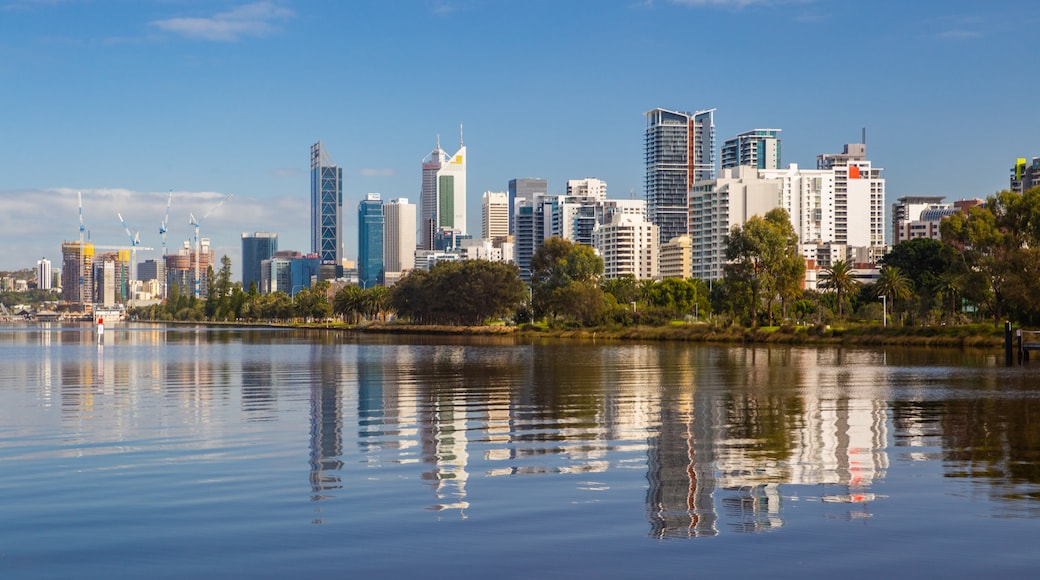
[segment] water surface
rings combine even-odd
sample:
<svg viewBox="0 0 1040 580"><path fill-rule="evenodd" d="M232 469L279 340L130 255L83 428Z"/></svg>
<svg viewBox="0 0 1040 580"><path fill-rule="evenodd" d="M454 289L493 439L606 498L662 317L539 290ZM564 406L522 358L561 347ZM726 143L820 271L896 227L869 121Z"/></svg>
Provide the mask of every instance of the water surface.
<svg viewBox="0 0 1040 580"><path fill-rule="evenodd" d="M353 336L339 332L129 325L109 327L99 348L88 326L0 326L0 574L4 577L297 577L307 573L379 574L385 577L646 577L653 574L796 577L878 577L1033 576L1040 567L1040 556L1031 544L1040 528L1040 366L1004 368L1000 354L943 350L810 348L544 341L491 338Z"/></svg>

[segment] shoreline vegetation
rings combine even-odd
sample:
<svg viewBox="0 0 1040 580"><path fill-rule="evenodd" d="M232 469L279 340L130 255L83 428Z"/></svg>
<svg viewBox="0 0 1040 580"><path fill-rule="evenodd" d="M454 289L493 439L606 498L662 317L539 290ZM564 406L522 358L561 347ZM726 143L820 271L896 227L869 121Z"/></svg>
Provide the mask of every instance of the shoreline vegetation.
<svg viewBox="0 0 1040 580"><path fill-rule="evenodd" d="M515 326L500 324L474 326L424 325L379 322L356 324L337 322L220 322L207 321L139 321L158 324L328 330L361 334L390 334L478 336L507 336L531 338L593 339L598 340L681 342L713 344L753 344L847 346L901 346L994 349L1003 348L1003 328L990 323L969 325L912 327L859 324L843 326L800 326L762 327L753 329L736 326L723 327L705 323L686 323L667 326L642 326L619 328L594 328L552 329L532 324Z"/></svg>

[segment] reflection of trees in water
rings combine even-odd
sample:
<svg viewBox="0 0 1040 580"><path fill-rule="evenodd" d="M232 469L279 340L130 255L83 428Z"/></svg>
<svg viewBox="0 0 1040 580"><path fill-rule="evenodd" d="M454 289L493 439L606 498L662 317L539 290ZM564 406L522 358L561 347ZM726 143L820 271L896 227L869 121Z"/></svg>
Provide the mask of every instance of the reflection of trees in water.
<svg viewBox="0 0 1040 580"><path fill-rule="evenodd" d="M992 396L980 392L975 397L930 401L904 401L894 405L894 421L904 438L921 432L932 433L938 436L947 477L968 478L989 484L992 498L998 500L1040 500L1040 414L1040 401L1031 394L1021 397L1001 395L1000 390L1011 391L1020 385L1003 385L998 387L995 382L983 388Z"/></svg>

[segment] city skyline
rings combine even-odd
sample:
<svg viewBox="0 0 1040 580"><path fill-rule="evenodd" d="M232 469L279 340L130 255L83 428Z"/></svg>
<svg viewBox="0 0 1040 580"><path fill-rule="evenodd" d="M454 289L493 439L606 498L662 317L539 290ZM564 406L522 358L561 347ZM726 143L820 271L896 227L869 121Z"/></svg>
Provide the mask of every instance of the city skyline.
<svg viewBox="0 0 1040 580"><path fill-rule="evenodd" d="M574 3L409 2L367 5L282 1L198 3L141 2L105 4L0 0L0 102L10 113L0 126L0 271L32 267L41 257L60 264L60 243L78 238L77 191L83 192L85 225L95 243L124 244L126 239L116 213L156 251L139 253L141 261L161 255L158 230L170 189L174 194L167 241L171 249L192 237L188 214L203 215L228 193L236 196L207 219L199 235L210 238L215 252L236 259L242 232L276 231L284 248L309 250L308 147L320 139L343 170L343 204L352 208L369 193L418 199L421 186L419 163L436 134L448 144L462 122L472 163L468 163L467 231L479 232L480 191L503 191L511 178L547 178L550 193L562 193L567 180L594 176L609 183L609 197L643 199L645 111L658 107L682 111L714 109L718 142L760 126L783 130L783 163L811 167L816 156L858 141L865 126L872 158L888 180L886 207L902 196L940 195L950 200L984 196L1008 187L1008 173L1017 158L1040 156L1040 143L1030 134L1037 116L1028 96L1035 81L1018 71L1030 52L1026 34L1006 30L1029 19L1031 6L1023 1L901 3L887 0L856 7L836 1L693 0ZM545 42L507 43L499 39L502 29L537 29ZM345 211L346 259L356 259L357 218ZM697 26L698 35L661 35L663 23ZM729 46L725 54L705 50L697 63L681 57L697 47ZM744 74L713 65L727 61L759 64ZM724 72L688 74L695 66ZM413 88L426 85L447 88L433 93ZM1014 91L1001 89L1009 79L1017 79Z"/></svg>

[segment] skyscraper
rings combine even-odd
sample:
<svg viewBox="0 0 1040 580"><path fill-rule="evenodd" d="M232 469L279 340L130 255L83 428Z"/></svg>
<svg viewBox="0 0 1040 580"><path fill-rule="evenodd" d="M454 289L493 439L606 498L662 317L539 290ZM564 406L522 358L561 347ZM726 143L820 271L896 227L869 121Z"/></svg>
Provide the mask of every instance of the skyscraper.
<svg viewBox="0 0 1040 580"><path fill-rule="evenodd" d="M460 149L450 158L440 146L438 137L436 148L423 160L422 173L422 186L420 198L420 225L421 235L420 240L422 249L429 250L433 249L434 232L442 228L452 229L466 233L466 148L462 142L460 130Z"/></svg>
<svg viewBox="0 0 1040 580"><path fill-rule="evenodd" d="M481 237L487 240L504 239L509 233L508 194L504 192L488 192L483 193L481 221L482 225L481 232Z"/></svg>
<svg viewBox="0 0 1040 580"><path fill-rule="evenodd" d="M781 141L779 137L780 129L755 129L739 134L735 137L725 141L721 149L721 168L725 169L744 165L748 165L760 169L779 169L781 160Z"/></svg>
<svg viewBox="0 0 1040 580"><path fill-rule="evenodd" d="M37 277L37 288L43 290L49 290L52 286L52 269L51 262L45 258L41 258L37 263L37 269L36 273Z"/></svg>
<svg viewBox="0 0 1040 580"><path fill-rule="evenodd" d="M272 258L278 249L278 237L277 233L257 232L253 234L243 233L241 237L242 245L242 287L244 291L248 292L254 283L258 291L261 289L262 275L262 262Z"/></svg>
<svg viewBox="0 0 1040 580"><path fill-rule="evenodd" d="M384 217L384 281L385 285L391 285L400 279L404 272L412 270L415 266L416 236L416 205L412 203L406 198L398 198L383 205Z"/></svg>
<svg viewBox="0 0 1040 580"><path fill-rule="evenodd" d="M359 281L364 289L383 284L384 264L383 260L384 230L385 221L380 193L370 193L358 204L358 236L359 248L358 265Z"/></svg>
<svg viewBox="0 0 1040 580"><path fill-rule="evenodd" d="M342 267L343 251L342 186L342 168L332 164L327 153L320 141L311 146L311 251L318 254L322 265L335 265L337 270Z"/></svg>
<svg viewBox="0 0 1040 580"><path fill-rule="evenodd" d="M866 157L866 143L845 144L842 154L822 154L817 156L817 169L833 170L835 179L834 206L835 242L852 247L869 248L869 261L875 263L885 254L885 180L882 176L883 169L874 167Z"/></svg>
<svg viewBox="0 0 1040 580"><path fill-rule="evenodd" d="M508 186L508 190L509 234L516 234L515 224L516 220L517 202L518 199L526 199L533 203L536 196L548 194L546 179L540 178L517 178L509 181Z"/></svg>
<svg viewBox="0 0 1040 580"><path fill-rule="evenodd" d="M659 227L659 242L663 243L688 233L688 195L696 181L713 179L715 175L715 144L714 109L692 113L671 111L659 108L646 112L645 151L645 191L649 221Z"/></svg>

